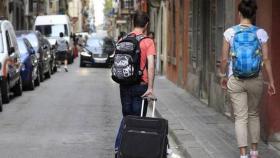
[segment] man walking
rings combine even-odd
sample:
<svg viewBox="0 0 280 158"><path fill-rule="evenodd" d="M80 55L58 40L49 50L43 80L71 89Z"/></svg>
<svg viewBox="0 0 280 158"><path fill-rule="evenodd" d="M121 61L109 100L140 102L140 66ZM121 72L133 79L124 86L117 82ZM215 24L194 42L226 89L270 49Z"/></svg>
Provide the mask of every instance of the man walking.
<svg viewBox="0 0 280 158"><path fill-rule="evenodd" d="M63 38L64 35L61 31L59 35L60 36L58 40L57 38L56 45L57 51L58 63L59 67L61 65L61 61L64 61L64 68L66 72L68 72L67 63L67 54L69 50L69 45L67 41Z"/></svg>
<svg viewBox="0 0 280 158"><path fill-rule="evenodd" d="M140 116L141 110L142 97L147 96L153 96L154 73L154 60L156 53L155 45L152 39L145 36L144 33L147 30L149 22L149 18L147 14L143 12L137 11L134 16L134 27L133 31L123 38L124 39L131 36L140 37L142 36L141 40L139 40L140 52L140 69L142 73L141 79L139 83L133 84L124 84L120 83L120 93L122 108L122 113L124 117L128 115L133 115ZM115 146L117 151L120 144L120 130L116 140ZM146 101L144 112L147 108L147 103ZM120 128L122 130L122 123Z"/></svg>

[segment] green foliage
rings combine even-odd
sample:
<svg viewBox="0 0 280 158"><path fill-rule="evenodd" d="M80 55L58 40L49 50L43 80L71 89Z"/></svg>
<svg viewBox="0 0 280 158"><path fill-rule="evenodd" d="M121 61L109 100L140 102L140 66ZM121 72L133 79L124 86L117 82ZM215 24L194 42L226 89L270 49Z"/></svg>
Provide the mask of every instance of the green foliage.
<svg viewBox="0 0 280 158"><path fill-rule="evenodd" d="M104 8L103 12L105 16L107 16L109 12L110 12L113 7L113 0L105 0Z"/></svg>

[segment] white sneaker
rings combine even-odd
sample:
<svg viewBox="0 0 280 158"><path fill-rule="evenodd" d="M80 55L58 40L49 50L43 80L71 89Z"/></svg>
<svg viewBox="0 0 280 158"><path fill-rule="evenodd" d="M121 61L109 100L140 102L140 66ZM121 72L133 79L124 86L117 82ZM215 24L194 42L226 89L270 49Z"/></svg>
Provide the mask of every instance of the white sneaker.
<svg viewBox="0 0 280 158"><path fill-rule="evenodd" d="M250 158L258 158L258 151L255 151L251 150L250 153Z"/></svg>

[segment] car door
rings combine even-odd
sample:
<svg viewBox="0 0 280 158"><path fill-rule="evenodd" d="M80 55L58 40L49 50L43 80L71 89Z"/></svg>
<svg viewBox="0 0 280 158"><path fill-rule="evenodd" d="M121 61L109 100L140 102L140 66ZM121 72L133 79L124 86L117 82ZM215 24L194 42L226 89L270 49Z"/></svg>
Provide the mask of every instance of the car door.
<svg viewBox="0 0 280 158"><path fill-rule="evenodd" d="M30 43L27 39L24 39L25 44L27 48L31 61L32 66L33 66L32 74L34 81L37 77L38 61L38 60L34 49Z"/></svg>

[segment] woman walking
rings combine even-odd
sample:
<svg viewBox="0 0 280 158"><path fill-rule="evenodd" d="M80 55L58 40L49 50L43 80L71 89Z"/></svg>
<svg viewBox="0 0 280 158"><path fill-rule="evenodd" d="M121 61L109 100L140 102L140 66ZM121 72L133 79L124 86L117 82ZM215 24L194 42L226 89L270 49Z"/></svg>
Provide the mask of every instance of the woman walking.
<svg viewBox="0 0 280 158"><path fill-rule="evenodd" d="M223 89L227 89L230 95L235 117L235 129L238 146L240 150L240 158L248 158L247 151L247 147L251 144L250 157L253 158L258 158L258 151L257 149L260 136L259 103L262 96L263 88L263 82L262 71L265 71L268 77L268 94L273 96L276 92L272 72L271 63L269 57L268 46L267 42L269 38L265 30L254 25L256 16L257 5L255 0L241 0L238 6L240 21L241 23L228 29L224 32L223 50L221 60L221 68L219 76L221 77L220 83Z"/></svg>

